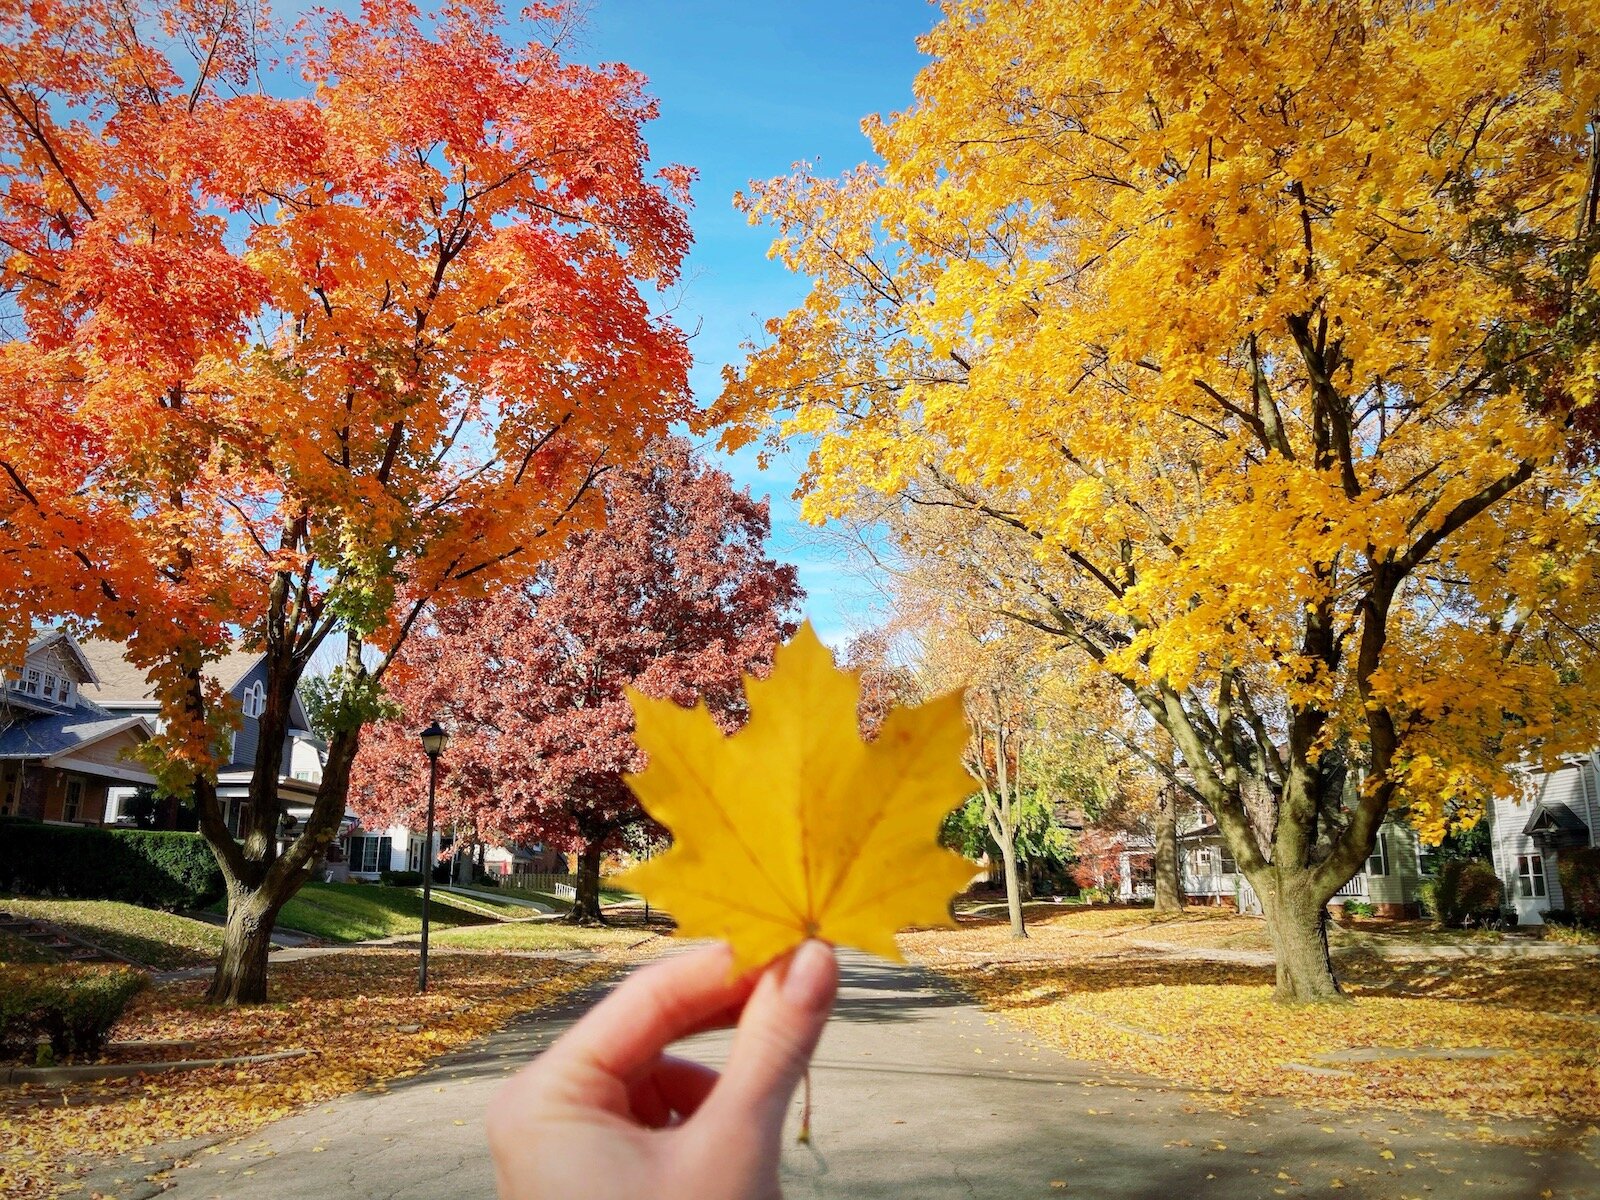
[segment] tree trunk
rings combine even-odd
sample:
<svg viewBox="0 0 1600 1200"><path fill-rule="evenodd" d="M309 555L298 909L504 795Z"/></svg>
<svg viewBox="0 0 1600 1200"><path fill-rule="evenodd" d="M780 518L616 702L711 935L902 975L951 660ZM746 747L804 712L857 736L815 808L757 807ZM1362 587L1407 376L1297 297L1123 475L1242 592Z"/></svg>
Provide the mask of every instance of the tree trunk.
<svg viewBox="0 0 1600 1200"><path fill-rule="evenodd" d="M1156 912L1172 913L1182 911L1184 907L1178 863L1177 828L1177 800L1169 791L1163 790L1157 813L1154 859L1154 908Z"/></svg>
<svg viewBox="0 0 1600 1200"><path fill-rule="evenodd" d="M1327 938L1327 917L1325 905L1313 896L1292 892L1280 886L1280 893L1273 895L1271 888L1258 888L1274 949L1276 964L1275 1000L1287 1003L1310 1003L1340 1001L1346 999L1333 973Z"/></svg>
<svg viewBox="0 0 1600 1200"><path fill-rule="evenodd" d="M267 998L267 965L271 933L279 912L307 880L337 832L345 807L350 772L359 744L359 728L336 731L330 740L321 784L309 818L284 853L278 856L274 843L251 840L262 847L262 859L250 855L250 841L243 847L234 841L222 821L213 785L202 778L195 783L195 798L201 817L201 828L219 864L228 889L228 916L223 949L207 997L209 1003L228 1005L265 1002Z"/></svg>
<svg viewBox="0 0 1600 1200"><path fill-rule="evenodd" d="M586 843L579 856L575 898L568 919L571 923L582 925L605 924L601 910L599 891L601 852L599 843Z"/></svg>
<svg viewBox="0 0 1600 1200"><path fill-rule="evenodd" d="M1002 856L1009 914L1013 939L1022 939L1028 936L1024 920L1021 889L1014 839L997 839Z"/></svg>
<svg viewBox="0 0 1600 1200"><path fill-rule="evenodd" d="M209 1004L232 1005L262 1003L267 999L268 958L271 948L271 935L279 911L298 887L279 898L271 897L265 888L252 889L239 885L231 888L223 946L206 998Z"/></svg>

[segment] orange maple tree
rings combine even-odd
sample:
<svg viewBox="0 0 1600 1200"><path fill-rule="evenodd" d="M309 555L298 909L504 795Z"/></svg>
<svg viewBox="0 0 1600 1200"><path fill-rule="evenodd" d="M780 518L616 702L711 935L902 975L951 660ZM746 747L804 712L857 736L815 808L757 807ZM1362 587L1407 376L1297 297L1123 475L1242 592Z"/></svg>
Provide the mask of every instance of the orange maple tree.
<svg viewBox="0 0 1600 1200"><path fill-rule="evenodd" d="M586 494L597 473L690 415L685 337L643 291L673 283L689 243L686 167L651 170L641 129L656 112L639 75L622 66L582 67L561 56L565 5L535 4L517 38L493 2L455 0L430 13L402 0L366 0L354 16L318 10L285 33L262 8L217 0L0 2L0 286L6 298L0 380L9 401L0 422L0 650L13 654L34 620L68 618L130 643L130 660L149 671L167 726L151 748L167 789L193 788L203 828L228 878L230 924L211 999L224 1003L264 999L267 937L277 914L337 830L362 726L382 710L381 678L429 605L530 570L559 524L590 519ZM242 842L226 829L211 780L233 711L203 670L237 638L266 653L266 701ZM347 649L322 706L328 758L313 813L291 841L280 838L277 788L291 699L312 656L337 632Z"/></svg>

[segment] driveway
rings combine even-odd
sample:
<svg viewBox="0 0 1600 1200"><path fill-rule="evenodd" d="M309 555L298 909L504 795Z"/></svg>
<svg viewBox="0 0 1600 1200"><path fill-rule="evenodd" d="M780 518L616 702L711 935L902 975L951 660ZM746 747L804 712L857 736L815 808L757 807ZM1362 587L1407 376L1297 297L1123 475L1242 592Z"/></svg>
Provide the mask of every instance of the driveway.
<svg viewBox="0 0 1600 1200"><path fill-rule="evenodd" d="M1540 1125L1465 1126L1426 1116L1317 1114L1290 1107L1231 1117L1212 1098L1169 1086L1153 1077L1119 1077L1065 1057L976 1008L928 972L847 953L840 1003L815 1060L813 1143L786 1147L785 1185L787 1197L1014 1197L1072 1195L1138 1200L1160 1197L1275 1198L1280 1196L1399 1197L1441 1196L1600 1197L1599 1137ZM170 1196L180 1200L291 1200L298 1196L385 1200L452 1200L493 1196L492 1177L482 1130L483 1111L500 1082L570 1022L571 1011L526 1020L421 1075L284 1120L234 1145L212 1147L172 1174ZM689 1054L715 1065L729 1045L726 1033L703 1035L683 1044ZM136 1194L111 1188L104 1172L95 1181L111 1195Z"/></svg>

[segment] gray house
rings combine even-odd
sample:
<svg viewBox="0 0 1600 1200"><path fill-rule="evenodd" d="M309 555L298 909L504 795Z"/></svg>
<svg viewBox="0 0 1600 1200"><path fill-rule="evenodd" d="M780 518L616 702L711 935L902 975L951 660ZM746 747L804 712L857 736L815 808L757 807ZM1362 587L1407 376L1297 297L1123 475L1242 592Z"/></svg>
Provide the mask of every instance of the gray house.
<svg viewBox="0 0 1600 1200"><path fill-rule="evenodd" d="M106 709L91 699L100 678L78 642L67 632L43 632L29 644L22 663L8 665L0 675L0 814L56 823L92 825L103 822L109 794L154 782L152 776L130 755L155 732L153 726L143 715Z"/></svg>
<svg viewBox="0 0 1600 1200"><path fill-rule="evenodd" d="M259 747L259 719L265 704L264 653L235 649L207 668L207 674L238 702L242 715L241 727L231 736L227 761L218 772L218 797L228 828L238 834ZM159 729L159 707L143 671L127 662L122 644L92 639L82 644L83 652L96 678L83 687L85 695L101 708L116 715L142 717ZM290 729L285 739L278 789L280 806L286 813L313 803L322 771L322 742L309 730L309 721L297 695L291 705ZM134 789L116 789L108 799L106 823L116 823L121 815L118 808Z"/></svg>
<svg viewBox="0 0 1600 1200"><path fill-rule="evenodd" d="M1496 798L1488 808L1492 862L1505 890L1506 906L1515 911L1520 924L1541 925L1543 912L1567 907L1558 876L1558 862L1563 849L1596 846L1600 825L1600 752L1567 756L1548 772L1529 767L1524 773L1526 784L1520 793L1508 798Z"/></svg>

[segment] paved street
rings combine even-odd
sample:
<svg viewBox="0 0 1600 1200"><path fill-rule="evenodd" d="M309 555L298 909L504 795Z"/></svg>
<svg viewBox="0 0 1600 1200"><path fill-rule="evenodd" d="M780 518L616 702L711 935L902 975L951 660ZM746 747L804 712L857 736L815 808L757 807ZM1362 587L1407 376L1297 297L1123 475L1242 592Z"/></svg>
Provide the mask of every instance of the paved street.
<svg viewBox="0 0 1600 1200"><path fill-rule="evenodd" d="M1320 1115L1293 1108L1240 1118L1218 1112L1214 1101L1143 1078L1116 1079L1037 1044L969 1004L926 972L848 954L841 1002L816 1058L813 1146L789 1145L784 1170L788 1197L1020 1197L1064 1194L1106 1198L1323 1196L1391 1198L1429 1196L1600 1197L1599 1137L1567 1148L1482 1141L1473 1128L1431 1119ZM527 1021L424 1075L392 1084L387 1092L355 1095L279 1123L238 1143L205 1150L172 1177L174 1200L292 1200L296 1197L401 1200L490 1197L494 1188L482 1131L483 1112L499 1082L564 1027L571 1015ZM684 1043L690 1054L712 1063L722 1060L729 1036L718 1033ZM1498 1138L1549 1133L1548 1127L1496 1125Z"/></svg>

